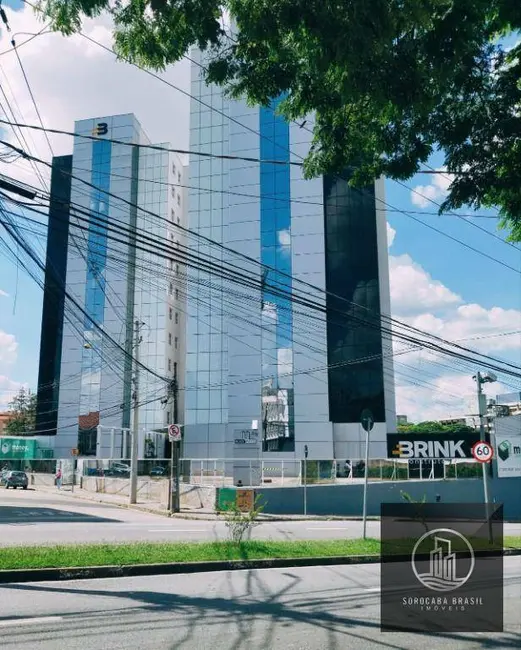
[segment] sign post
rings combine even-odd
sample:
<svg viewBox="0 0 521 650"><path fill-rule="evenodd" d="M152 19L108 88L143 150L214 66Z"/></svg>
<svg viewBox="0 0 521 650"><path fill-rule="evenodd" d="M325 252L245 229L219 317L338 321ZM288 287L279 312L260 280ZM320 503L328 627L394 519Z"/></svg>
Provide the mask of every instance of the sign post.
<svg viewBox="0 0 521 650"><path fill-rule="evenodd" d="M177 424L171 424L168 428L168 434L171 445L170 491L169 500L170 512L180 512L180 493L179 495L180 482L179 449L181 438L181 427ZM174 479L175 481L175 499L174 496Z"/></svg>
<svg viewBox="0 0 521 650"><path fill-rule="evenodd" d="M361 415L361 424L366 433L365 465L363 500L363 539L366 539L367 509L367 496L368 474L369 450L369 433L372 429L374 425L374 419L372 413L369 409L364 409Z"/></svg>

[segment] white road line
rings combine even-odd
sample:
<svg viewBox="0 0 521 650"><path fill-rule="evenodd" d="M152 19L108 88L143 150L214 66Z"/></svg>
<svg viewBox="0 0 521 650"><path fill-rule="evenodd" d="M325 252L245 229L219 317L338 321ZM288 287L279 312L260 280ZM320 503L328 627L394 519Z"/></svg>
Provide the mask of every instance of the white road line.
<svg viewBox="0 0 521 650"><path fill-rule="evenodd" d="M307 530L339 530L346 531L347 529L345 526L343 527L317 527L307 528Z"/></svg>
<svg viewBox="0 0 521 650"><path fill-rule="evenodd" d="M170 528L166 528L164 529L149 529L148 532L161 532L182 533L193 533L206 532L206 531L199 529L180 529Z"/></svg>
<svg viewBox="0 0 521 650"><path fill-rule="evenodd" d="M366 592L380 592L380 588L379 587L375 587L373 588L367 588L363 590Z"/></svg>
<svg viewBox="0 0 521 650"><path fill-rule="evenodd" d="M47 616L49 617L28 618L8 619L4 620L0 620L0 627L13 627L25 625L43 624L52 623L58 622L63 620L63 617L59 616Z"/></svg>

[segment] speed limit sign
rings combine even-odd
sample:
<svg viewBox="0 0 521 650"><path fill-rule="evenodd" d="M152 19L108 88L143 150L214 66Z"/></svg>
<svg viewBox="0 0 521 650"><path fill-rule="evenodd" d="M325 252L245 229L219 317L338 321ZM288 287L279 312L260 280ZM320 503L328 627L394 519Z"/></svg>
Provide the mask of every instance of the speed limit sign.
<svg viewBox="0 0 521 650"><path fill-rule="evenodd" d="M493 450L492 446L488 442L481 441L474 444L471 451L473 456L476 461L483 463L487 463L492 459L493 455Z"/></svg>

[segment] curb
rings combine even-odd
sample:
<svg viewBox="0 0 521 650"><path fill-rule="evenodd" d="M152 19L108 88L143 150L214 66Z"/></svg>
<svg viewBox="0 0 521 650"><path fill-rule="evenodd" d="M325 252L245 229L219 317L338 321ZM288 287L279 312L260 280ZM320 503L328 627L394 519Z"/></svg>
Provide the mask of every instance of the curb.
<svg viewBox="0 0 521 650"><path fill-rule="evenodd" d="M213 514L209 513L185 512L177 513L171 513L167 510L158 509L139 504L129 504L110 501L96 497L65 490L55 493L65 498L69 497L130 510L140 511L165 517L190 520L213 521L221 521L221 515L217 513ZM262 522L323 521L363 521L362 517L346 517L334 515L313 515L309 516L299 515L270 515L266 513L258 518L258 522ZM380 521L380 517L367 517L367 521ZM51 492L46 490L36 490L38 492Z"/></svg>
<svg viewBox="0 0 521 650"><path fill-rule="evenodd" d="M35 569L0 570L0 584L14 583L79 580L148 576L225 571L320 566L364 564L381 564L381 555L363 555L361 556L338 556L309 558L283 558L248 560L196 562L181 563L147 564L120 566L105 566ZM495 551L479 551L475 553L476 557L521 556L521 549L505 549L502 553ZM386 562L410 562L410 555L398 555L388 558Z"/></svg>

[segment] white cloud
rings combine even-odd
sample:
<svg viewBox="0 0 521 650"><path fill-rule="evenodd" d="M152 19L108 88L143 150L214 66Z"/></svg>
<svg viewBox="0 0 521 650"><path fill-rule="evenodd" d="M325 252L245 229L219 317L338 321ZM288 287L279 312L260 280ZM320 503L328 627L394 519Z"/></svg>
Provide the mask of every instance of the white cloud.
<svg viewBox="0 0 521 650"><path fill-rule="evenodd" d="M6 376L0 375L0 412L7 411L9 404L16 395L21 388L23 387L27 389L28 387L27 385L19 382L14 381L10 379Z"/></svg>
<svg viewBox="0 0 521 650"><path fill-rule="evenodd" d="M9 297L9 294L6 292L0 289L0 297Z"/></svg>
<svg viewBox="0 0 521 650"><path fill-rule="evenodd" d="M500 353L504 358L518 362L521 352L521 311L495 306L489 309L478 304L468 303L442 283L433 279L425 269L406 255L390 256L390 273L392 317L422 331L427 332L484 354L496 356ZM397 413L407 415L411 421L417 421L454 417L461 417L474 413L476 408L476 388L472 378L474 370L470 364L456 365L448 355L436 354L425 349L411 351L405 354L395 354L410 347L396 338L393 343L396 386L396 399ZM486 386L489 396L510 392L512 388L499 382Z"/></svg>
<svg viewBox="0 0 521 650"><path fill-rule="evenodd" d="M401 315L436 309L440 309L460 304L463 299L446 287L440 282L433 279L420 265L415 263L408 254L397 256L391 256L389 261L390 265L391 303L393 313Z"/></svg>
<svg viewBox="0 0 521 650"><path fill-rule="evenodd" d="M396 231L387 221L387 234L388 248L392 247L396 233Z"/></svg>
<svg viewBox="0 0 521 650"><path fill-rule="evenodd" d="M189 98L137 68L123 62L116 62L115 56L78 35L67 38L54 33L39 36L23 46L21 44L28 36L18 36L19 53L42 117L45 127L73 131L74 120L134 112L152 142L170 142L173 148L187 149L189 141ZM0 80L15 111L18 121L38 126L38 119L14 53L7 53L2 58ZM12 32L39 32L43 25L34 15L32 9L27 7L22 11L7 10ZM108 18L84 21L83 33L109 47L112 43L111 24ZM189 91L190 77L189 61L185 60L169 68L161 77L185 91ZM51 154L43 133L23 129L32 154L50 162ZM18 161L13 165L0 164L0 171L37 185L33 169L25 162ZM56 156L71 153L73 139L67 136L48 134ZM0 40L0 51L11 50L10 35L3 29ZM10 141L18 146L10 127L5 127ZM49 170L40 165L43 175L49 177ZM20 107L21 115L16 107L14 97Z"/></svg>
<svg viewBox="0 0 521 650"><path fill-rule="evenodd" d="M0 330L0 361L4 364L11 364L15 362L17 356L18 344L14 335L6 333Z"/></svg>
<svg viewBox="0 0 521 650"><path fill-rule="evenodd" d="M281 230L279 231L278 232L278 241L280 246L290 246L291 244L291 238L290 231L288 230Z"/></svg>
<svg viewBox="0 0 521 650"><path fill-rule="evenodd" d="M444 199L448 192L451 184L453 180L453 176L447 173L445 168L442 167L435 170L442 173L432 173L432 183L428 185L416 185L411 192L411 202L416 206L422 208L426 208L433 205L433 201L437 203Z"/></svg>
<svg viewBox="0 0 521 650"><path fill-rule="evenodd" d="M412 374L410 368L396 367L396 399L397 413L407 415L410 422L417 422L450 418L470 417L475 419L475 423L478 424L476 386L472 378L472 373L462 374L448 372L437 376L432 376L435 371L435 366L427 362L424 357L422 364L417 364L417 369L415 373L415 384L408 380L408 375ZM495 398L497 394L511 392L511 389L498 382L493 384L486 385L484 391L489 398Z"/></svg>

